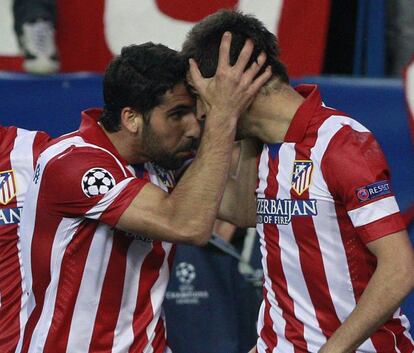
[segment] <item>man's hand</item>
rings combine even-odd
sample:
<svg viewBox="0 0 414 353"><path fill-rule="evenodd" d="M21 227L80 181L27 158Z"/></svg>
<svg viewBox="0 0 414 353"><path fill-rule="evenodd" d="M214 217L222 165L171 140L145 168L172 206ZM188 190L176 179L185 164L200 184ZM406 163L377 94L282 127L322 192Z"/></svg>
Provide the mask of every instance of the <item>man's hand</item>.
<svg viewBox="0 0 414 353"><path fill-rule="evenodd" d="M190 58L190 67L191 83L197 91L200 100L204 108L204 114L210 116L210 115L227 120L233 119L237 120L242 112L246 110L262 86L271 76L271 71L270 66L259 76L255 78L266 59L266 55L262 52L257 59L246 71L246 66L253 51L254 45L250 39L246 40L245 44L239 55L238 59L234 66L230 65L229 61L231 41L231 33L225 32L223 35L219 51L218 65L215 75L211 78L204 78L201 74L195 61ZM216 114L209 114L213 109Z"/></svg>

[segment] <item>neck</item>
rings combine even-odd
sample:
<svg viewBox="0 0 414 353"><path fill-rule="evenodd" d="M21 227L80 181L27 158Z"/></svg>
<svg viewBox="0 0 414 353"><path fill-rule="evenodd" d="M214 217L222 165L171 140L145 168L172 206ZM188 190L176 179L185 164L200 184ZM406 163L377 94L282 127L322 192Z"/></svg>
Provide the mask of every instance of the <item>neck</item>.
<svg viewBox="0 0 414 353"><path fill-rule="evenodd" d="M108 138L114 146L122 158L126 160L130 164L139 164L144 163L149 161L149 156L146 155L140 143L140 140L135 135L128 131L122 129L116 132L110 132L106 131L104 127L100 126Z"/></svg>
<svg viewBox="0 0 414 353"><path fill-rule="evenodd" d="M260 92L255 99L251 106L243 123L243 130L247 136L253 136L259 139L265 143L279 143L283 142L288 129L293 118L297 110L305 99L290 86L286 84L282 84L281 86L275 89L269 88L267 92Z"/></svg>

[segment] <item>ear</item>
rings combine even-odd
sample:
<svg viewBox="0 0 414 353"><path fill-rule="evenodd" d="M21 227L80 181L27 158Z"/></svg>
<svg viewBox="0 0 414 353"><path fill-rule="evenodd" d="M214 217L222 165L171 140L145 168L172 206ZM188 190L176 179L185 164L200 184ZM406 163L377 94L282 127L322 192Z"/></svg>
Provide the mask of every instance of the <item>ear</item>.
<svg viewBox="0 0 414 353"><path fill-rule="evenodd" d="M143 122L143 115L137 112L132 108L130 107L126 107L122 109L121 114L121 125L128 131L134 134L138 133L141 129Z"/></svg>

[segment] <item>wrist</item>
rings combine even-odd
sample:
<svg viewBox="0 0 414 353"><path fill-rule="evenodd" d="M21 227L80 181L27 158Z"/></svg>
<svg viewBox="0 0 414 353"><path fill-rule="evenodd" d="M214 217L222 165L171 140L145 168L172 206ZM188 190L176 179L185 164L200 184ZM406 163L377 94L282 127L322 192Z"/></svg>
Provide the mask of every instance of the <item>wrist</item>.
<svg viewBox="0 0 414 353"><path fill-rule="evenodd" d="M229 129L234 129L236 126L240 116L240 114L233 112L228 112L224 110L216 108L213 107L207 114L206 117L206 124L208 124L225 128Z"/></svg>

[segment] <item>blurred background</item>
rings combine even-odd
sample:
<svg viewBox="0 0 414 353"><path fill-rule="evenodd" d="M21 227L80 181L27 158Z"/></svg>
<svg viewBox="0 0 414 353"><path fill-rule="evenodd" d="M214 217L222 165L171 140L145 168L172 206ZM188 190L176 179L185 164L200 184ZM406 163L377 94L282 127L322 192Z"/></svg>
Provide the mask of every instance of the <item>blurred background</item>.
<svg viewBox="0 0 414 353"><path fill-rule="evenodd" d="M191 0L0 0L0 124L46 131L54 137L78 128L81 110L102 104L101 86L102 74L109 60L125 45L150 41L162 43L179 50L187 32L194 23L221 8L234 8L256 15L272 31L277 34L282 51L281 58L286 64L293 84L318 83L325 103L350 114L373 131L385 152L392 174L392 183L401 209L404 213L411 239L414 240L414 61L414 0ZM215 231L222 238L202 249L179 245L165 304L170 340L175 353L238 353L246 351L254 344L257 310L261 297L261 276L258 241L253 231L237 229L225 224L218 224ZM403 303L403 309L414 323L414 294Z"/></svg>

